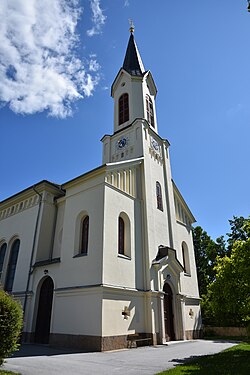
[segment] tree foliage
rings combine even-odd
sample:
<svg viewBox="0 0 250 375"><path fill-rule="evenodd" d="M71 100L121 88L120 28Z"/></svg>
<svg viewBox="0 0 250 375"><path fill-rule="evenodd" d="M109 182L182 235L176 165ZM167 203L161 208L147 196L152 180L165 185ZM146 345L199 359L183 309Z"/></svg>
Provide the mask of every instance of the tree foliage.
<svg viewBox="0 0 250 375"><path fill-rule="evenodd" d="M21 332L23 319L23 313L21 305L16 301L12 297L2 290L0 290L0 365L2 364L4 359L14 352L19 346L18 341Z"/></svg>
<svg viewBox="0 0 250 375"><path fill-rule="evenodd" d="M236 241L232 247L231 255L222 258L218 258L215 267L216 277L215 281L208 286L208 298L209 308L212 314L216 319L216 323L222 326L239 326L248 323L250 319L250 291L249 287L250 273L250 238L245 241Z"/></svg>
<svg viewBox="0 0 250 375"><path fill-rule="evenodd" d="M234 216L229 222L231 231L227 234L228 238L226 242L223 236L214 241L211 238L200 226L193 229L194 246L197 265L197 270L200 293L202 297L203 319L206 324L214 324L223 326L248 324L250 317L250 291L249 287L250 277L250 267L249 263L250 257L250 218L238 217Z"/></svg>
<svg viewBox="0 0 250 375"><path fill-rule="evenodd" d="M199 226L195 227L197 228L193 228L193 237L194 247L196 262L198 282L200 292L200 296L206 294L208 285L215 280L215 272L214 268L216 261L217 256L224 256L227 252L225 244L224 236L219 237L216 241L212 240L210 236Z"/></svg>

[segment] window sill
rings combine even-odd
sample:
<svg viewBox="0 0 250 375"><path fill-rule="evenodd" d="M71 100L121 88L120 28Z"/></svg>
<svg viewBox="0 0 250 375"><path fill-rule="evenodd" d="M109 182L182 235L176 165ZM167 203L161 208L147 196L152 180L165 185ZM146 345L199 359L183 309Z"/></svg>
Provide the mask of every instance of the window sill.
<svg viewBox="0 0 250 375"><path fill-rule="evenodd" d="M86 253L79 253L75 255L74 254L73 258L83 257L89 255Z"/></svg>
<svg viewBox="0 0 250 375"><path fill-rule="evenodd" d="M123 259L130 260L131 260L131 257L127 256L128 255L118 254L118 257Z"/></svg>
<svg viewBox="0 0 250 375"><path fill-rule="evenodd" d="M191 274L189 273L184 272L184 276L191 277Z"/></svg>

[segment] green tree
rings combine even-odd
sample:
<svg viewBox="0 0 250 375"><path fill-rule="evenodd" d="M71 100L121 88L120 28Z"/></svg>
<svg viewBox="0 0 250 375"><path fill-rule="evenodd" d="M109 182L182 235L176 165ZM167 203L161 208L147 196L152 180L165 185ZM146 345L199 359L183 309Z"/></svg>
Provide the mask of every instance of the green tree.
<svg viewBox="0 0 250 375"><path fill-rule="evenodd" d="M200 226L196 226L198 227L193 228L193 239L195 255L196 262L198 283L199 287L200 295L205 295L207 292L207 288L210 283L214 281L215 277L215 272L214 268L217 256L224 256L227 252L225 244L224 236L219 237L216 241L212 240L210 236Z"/></svg>
<svg viewBox="0 0 250 375"><path fill-rule="evenodd" d="M227 234L228 238L227 242L228 244L227 249L228 247L228 253L230 253L235 242L238 241L245 241L250 237L250 233L248 229L250 224L250 218L245 218L241 216L239 217L233 216L233 220L229 220L230 228L231 226L231 231Z"/></svg>
<svg viewBox="0 0 250 375"><path fill-rule="evenodd" d="M9 295L2 290L0 290L0 365L2 364L4 359L14 352L19 346L18 341L21 332L23 319L23 313L21 305L16 301Z"/></svg>
<svg viewBox="0 0 250 375"><path fill-rule="evenodd" d="M201 303L202 307L203 320L205 324L220 324L218 325L242 324L248 319L242 312L243 306L243 301L246 295L247 284L249 287L249 269L245 270L243 275L243 267L240 260L244 257L245 267L249 263L248 244L250 237L250 218L239 217L233 216L233 220L229 220L230 228L230 232L227 234L228 238L226 242L223 235L214 242L211 238L200 226L193 229L194 248L196 260L198 281L200 293L202 297ZM244 282L245 288L240 284L239 275ZM241 247L244 250L240 251Z"/></svg>
<svg viewBox="0 0 250 375"><path fill-rule="evenodd" d="M230 256L218 258L215 266L216 278L209 286L206 298L206 308L214 317L216 324L223 326L237 326L249 324L250 319L250 279L250 237L247 240L234 242ZM245 228L246 230L250 229L249 223Z"/></svg>

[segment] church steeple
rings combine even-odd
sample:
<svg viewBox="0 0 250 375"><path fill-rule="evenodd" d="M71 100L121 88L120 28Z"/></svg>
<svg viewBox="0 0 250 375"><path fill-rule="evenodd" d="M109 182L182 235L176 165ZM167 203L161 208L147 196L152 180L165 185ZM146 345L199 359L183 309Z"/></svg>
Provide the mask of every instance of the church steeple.
<svg viewBox="0 0 250 375"><path fill-rule="evenodd" d="M131 33L128 44L125 57L122 68L126 71L131 75L134 76L142 76L145 72L145 70L135 41L133 33L133 29L131 26L130 31Z"/></svg>
<svg viewBox="0 0 250 375"><path fill-rule="evenodd" d="M123 64L116 77L112 85L111 94L114 99L114 133L120 131L133 123L137 119L145 119L150 127L157 133L157 125L155 109L155 99L157 91L153 78L149 70L145 70L143 63L134 38L134 27L131 21L130 35Z"/></svg>

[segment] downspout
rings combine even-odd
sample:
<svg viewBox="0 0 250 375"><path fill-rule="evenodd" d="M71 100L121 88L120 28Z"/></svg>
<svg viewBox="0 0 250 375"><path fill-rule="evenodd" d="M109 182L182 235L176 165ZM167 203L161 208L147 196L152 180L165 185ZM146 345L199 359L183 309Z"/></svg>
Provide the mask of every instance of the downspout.
<svg viewBox="0 0 250 375"><path fill-rule="evenodd" d="M25 317L27 302L29 286L31 275L33 271L32 272L32 267L34 254L36 241L37 235L38 226L40 215L42 200L42 194L39 193L36 188L36 185L35 185L32 187L34 191L39 197L39 204L36 221L34 233L33 240L31 255L30 259L29 270L26 288L25 295L24 303L23 308L23 315L25 319Z"/></svg>

